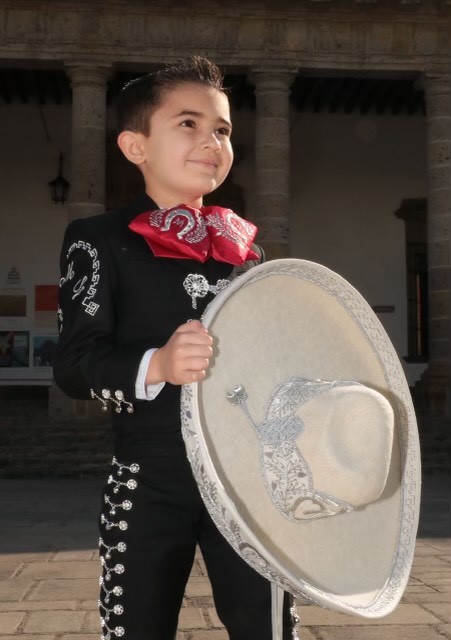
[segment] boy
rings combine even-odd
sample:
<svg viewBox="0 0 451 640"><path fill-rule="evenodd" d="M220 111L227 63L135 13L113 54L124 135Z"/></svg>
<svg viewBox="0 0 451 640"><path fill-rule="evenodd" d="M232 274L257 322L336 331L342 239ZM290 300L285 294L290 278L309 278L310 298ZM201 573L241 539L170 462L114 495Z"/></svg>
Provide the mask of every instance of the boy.
<svg viewBox="0 0 451 640"><path fill-rule="evenodd" d="M102 567L100 609L103 639L125 636L127 640L170 640L175 637L180 606L197 544L201 547L211 582L217 611L232 640L272 639L270 585L238 556L217 531L203 505L187 461L180 426L180 386L204 379L212 354L212 338L198 320L207 304L240 268L248 268L260 257L252 243L256 229L236 216L229 227L227 213L214 207L200 213L202 198L225 180L233 161L229 104L218 68L206 59L195 57L126 84L118 102L119 131L118 144L127 159L138 167L144 177L145 193L135 203L121 210L73 222L67 229L62 252L60 291L60 340L54 372L56 382L68 395L78 398L97 398L105 409L113 407L114 453L112 472L103 493L100 548ZM295 637L289 597L284 598L284 640ZM208 226L224 225L222 246L209 245Z"/></svg>

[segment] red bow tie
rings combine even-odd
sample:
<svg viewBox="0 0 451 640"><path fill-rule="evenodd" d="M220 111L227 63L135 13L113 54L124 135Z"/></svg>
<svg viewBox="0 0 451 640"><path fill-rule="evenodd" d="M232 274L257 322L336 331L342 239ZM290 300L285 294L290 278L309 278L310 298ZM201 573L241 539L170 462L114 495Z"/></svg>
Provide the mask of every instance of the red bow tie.
<svg viewBox="0 0 451 640"><path fill-rule="evenodd" d="M155 256L161 257L194 259L203 263L211 257L219 261L241 266L246 260L258 259L259 255L250 249L257 232L256 226L240 217L231 210L213 206L204 207L198 209L182 204L175 207L151 211L140 214L129 223L129 228L144 237Z"/></svg>

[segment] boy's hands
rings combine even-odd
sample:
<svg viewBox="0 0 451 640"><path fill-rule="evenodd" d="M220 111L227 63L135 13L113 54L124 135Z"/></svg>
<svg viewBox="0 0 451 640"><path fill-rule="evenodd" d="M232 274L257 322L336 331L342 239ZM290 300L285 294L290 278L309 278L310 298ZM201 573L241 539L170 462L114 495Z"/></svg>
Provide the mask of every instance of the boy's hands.
<svg viewBox="0 0 451 640"><path fill-rule="evenodd" d="M178 327L165 345L157 350L152 356L147 373L146 380L146 385L168 382L175 385L189 384L203 379L209 366L209 360L213 353L212 345L213 341L206 328L197 320L193 320Z"/></svg>

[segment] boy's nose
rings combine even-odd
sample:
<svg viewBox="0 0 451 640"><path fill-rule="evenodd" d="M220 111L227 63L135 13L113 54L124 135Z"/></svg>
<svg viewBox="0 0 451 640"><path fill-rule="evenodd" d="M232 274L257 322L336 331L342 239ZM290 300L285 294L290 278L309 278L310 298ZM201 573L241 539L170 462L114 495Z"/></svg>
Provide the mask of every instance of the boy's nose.
<svg viewBox="0 0 451 640"><path fill-rule="evenodd" d="M220 141L216 135L216 133L213 133L207 137L205 141L205 146L213 149L217 151L221 150L221 145Z"/></svg>

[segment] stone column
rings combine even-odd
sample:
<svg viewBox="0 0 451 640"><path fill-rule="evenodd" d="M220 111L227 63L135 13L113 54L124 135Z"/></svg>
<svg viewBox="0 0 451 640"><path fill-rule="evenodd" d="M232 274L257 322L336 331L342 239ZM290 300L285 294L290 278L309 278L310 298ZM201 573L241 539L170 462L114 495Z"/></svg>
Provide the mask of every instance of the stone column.
<svg viewBox="0 0 451 640"><path fill-rule="evenodd" d="M451 335L450 229L451 211L451 78L449 74L427 73L425 79L427 114L428 206L428 269L429 301L429 365L424 377L429 408L432 414L450 415L451 411L450 405L451 353L450 345Z"/></svg>
<svg viewBox="0 0 451 640"><path fill-rule="evenodd" d="M105 193L106 112L106 98L107 80L111 70L111 65L98 66L88 63L72 62L65 65L71 79L72 91L72 130L70 188L68 210L69 221L79 218L94 215L104 211ZM88 421L102 417L94 403L73 400L61 392L53 382L49 392L49 415L52 421L57 422L65 420Z"/></svg>
<svg viewBox="0 0 451 640"><path fill-rule="evenodd" d="M72 140L71 163L71 183L69 203L69 220L81 217L86 217L100 213L104 210L105 195L105 161L106 139L106 98L107 80L111 70L111 65L100 66L87 63L67 63L66 67L71 79L72 91Z"/></svg>
<svg viewBox="0 0 451 640"><path fill-rule="evenodd" d="M253 71L252 78L256 93L256 158L255 162L256 178L256 222L259 227L258 242L262 244L269 260L289 256L290 173L290 143L289 98L290 88L295 76L295 70L279 68L261 67Z"/></svg>

